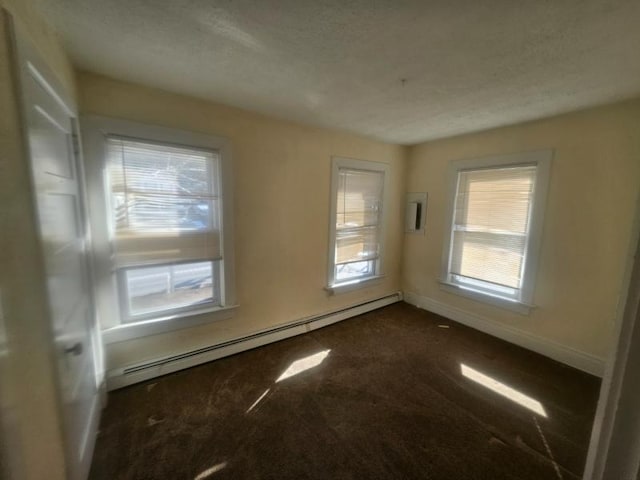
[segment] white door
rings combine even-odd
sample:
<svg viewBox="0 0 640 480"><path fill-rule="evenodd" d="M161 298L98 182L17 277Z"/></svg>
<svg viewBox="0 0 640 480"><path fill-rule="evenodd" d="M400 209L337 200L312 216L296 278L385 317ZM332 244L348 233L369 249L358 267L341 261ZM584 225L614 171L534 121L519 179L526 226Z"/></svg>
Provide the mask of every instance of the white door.
<svg viewBox="0 0 640 480"><path fill-rule="evenodd" d="M77 136L77 117L74 107L34 50L18 32L17 39L17 58L23 107L23 121L30 160L43 258L45 264L52 337L56 352L60 405L62 413L68 476L72 480L85 480L90 465L100 409L97 360L100 349L93 304L85 212L83 202L82 175Z"/></svg>

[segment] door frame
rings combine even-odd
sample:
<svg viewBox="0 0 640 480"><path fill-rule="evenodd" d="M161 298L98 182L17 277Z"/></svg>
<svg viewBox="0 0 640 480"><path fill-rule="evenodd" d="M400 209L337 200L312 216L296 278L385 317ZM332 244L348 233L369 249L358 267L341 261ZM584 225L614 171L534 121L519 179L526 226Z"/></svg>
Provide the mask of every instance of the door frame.
<svg viewBox="0 0 640 480"><path fill-rule="evenodd" d="M626 263L626 269L621 286L613 339L604 374L585 468L584 480L635 480L639 478L640 456L640 416L637 412L640 401L640 382L636 381L637 367L640 363L640 194L637 199Z"/></svg>

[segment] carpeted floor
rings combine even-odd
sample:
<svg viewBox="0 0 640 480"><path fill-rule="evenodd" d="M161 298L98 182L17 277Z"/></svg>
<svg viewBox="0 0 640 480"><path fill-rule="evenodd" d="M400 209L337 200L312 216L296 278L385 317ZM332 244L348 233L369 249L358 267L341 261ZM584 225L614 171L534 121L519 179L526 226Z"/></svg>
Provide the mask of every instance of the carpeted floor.
<svg viewBox="0 0 640 480"><path fill-rule="evenodd" d="M599 389L599 379L401 302L320 330L111 393L102 420L90 476L92 480L141 479L279 479L398 479L575 480L581 476Z"/></svg>

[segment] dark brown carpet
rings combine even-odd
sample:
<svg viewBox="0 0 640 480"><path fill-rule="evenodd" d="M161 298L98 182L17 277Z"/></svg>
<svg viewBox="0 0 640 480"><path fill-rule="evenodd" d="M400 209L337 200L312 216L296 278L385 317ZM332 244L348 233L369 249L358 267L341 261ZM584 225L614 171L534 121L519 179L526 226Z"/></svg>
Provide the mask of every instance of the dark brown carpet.
<svg viewBox="0 0 640 480"><path fill-rule="evenodd" d="M103 417L90 476L91 480L140 479L398 479L575 480L581 477L599 388L599 379L404 303L400 303L307 334L111 393ZM540 403L547 418L462 375L461 364L478 380L494 379ZM322 364L279 382L274 383L294 361L329 350Z"/></svg>

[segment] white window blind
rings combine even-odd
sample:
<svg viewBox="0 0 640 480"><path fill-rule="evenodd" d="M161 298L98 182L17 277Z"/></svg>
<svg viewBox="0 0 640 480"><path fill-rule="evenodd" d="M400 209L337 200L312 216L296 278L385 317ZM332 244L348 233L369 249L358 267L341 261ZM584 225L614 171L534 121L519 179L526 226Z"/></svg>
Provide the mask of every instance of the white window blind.
<svg viewBox="0 0 640 480"><path fill-rule="evenodd" d="M111 194L112 223L114 227L114 250L116 267L142 266L204 260L214 260L222 258L220 222L219 165L220 159L217 152L155 143L118 137L107 137L107 171Z"/></svg>
<svg viewBox="0 0 640 480"><path fill-rule="evenodd" d="M384 171L369 171L340 167L338 171L338 178L336 206L334 281L337 283L375 275L377 268L380 252L381 228L381 216L384 182Z"/></svg>
<svg viewBox="0 0 640 480"><path fill-rule="evenodd" d="M507 297L518 298L522 287L537 169L536 165L520 165L515 166L459 171L454 209L449 267L450 281Z"/></svg>

